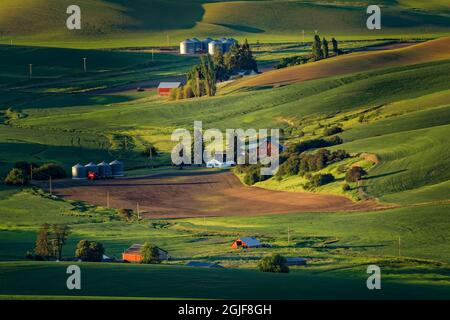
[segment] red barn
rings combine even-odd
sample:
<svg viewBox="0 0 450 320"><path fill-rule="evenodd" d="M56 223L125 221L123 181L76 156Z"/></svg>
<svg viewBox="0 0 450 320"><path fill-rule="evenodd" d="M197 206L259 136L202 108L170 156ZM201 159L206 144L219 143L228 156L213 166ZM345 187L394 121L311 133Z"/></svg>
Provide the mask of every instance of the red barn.
<svg viewBox="0 0 450 320"><path fill-rule="evenodd" d="M234 249L243 248L257 248L262 247L262 245L259 240L253 237L242 237L244 238L240 238L233 242L232 246L230 246Z"/></svg>
<svg viewBox="0 0 450 320"><path fill-rule="evenodd" d="M141 262L142 257L141 252L141 248L144 246L141 244L134 244L126 250L122 255L122 260L129 262L137 263ZM169 258L168 252L162 249L158 248L157 247L159 254L159 259L162 260L168 260Z"/></svg>
<svg viewBox="0 0 450 320"><path fill-rule="evenodd" d="M182 85L181 84L180 82L161 82L158 87L157 90L157 94L160 96L167 96L169 95L171 90L174 89L178 88Z"/></svg>

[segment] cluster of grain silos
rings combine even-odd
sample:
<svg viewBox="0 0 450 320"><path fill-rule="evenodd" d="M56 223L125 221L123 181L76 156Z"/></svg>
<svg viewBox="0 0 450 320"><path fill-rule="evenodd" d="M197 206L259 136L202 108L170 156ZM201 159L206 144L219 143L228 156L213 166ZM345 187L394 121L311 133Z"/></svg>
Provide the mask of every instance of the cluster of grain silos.
<svg viewBox="0 0 450 320"><path fill-rule="evenodd" d="M110 163L103 161L99 164L95 164L91 162L85 165L77 164L72 167L72 179L76 180L87 179L87 178L94 179L98 178L101 179L107 179L115 177L120 177L124 176L124 165L122 161L115 160Z"/></svg>
<svg viewBox="0 0 450 320"><path fill-rule="evenodd" d="M228 52L233 44L237 43L236 39L230 38L222 38L218 40L214 40L209 37L201 41L196 38L189 39L183 40L185 41L180 42L180 54L191 54L208 53L214 55L215 52L220 51L223 53Z"/></svg>

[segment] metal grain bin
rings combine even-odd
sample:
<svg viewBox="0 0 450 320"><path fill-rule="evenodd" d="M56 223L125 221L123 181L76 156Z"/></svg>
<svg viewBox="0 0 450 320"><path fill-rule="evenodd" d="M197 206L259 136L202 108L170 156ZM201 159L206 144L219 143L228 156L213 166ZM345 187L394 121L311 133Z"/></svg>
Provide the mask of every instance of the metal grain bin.
<svg viewBox="0 0 450 320"><path fill-rule="evenodd" d="M87 174L90 172L92 172L98 175L98 166L95 164L91 162L85 165L85 169Z"/></svg>
<svg viewBox="0 0 450 320"><path fill-rule="evenodd" d="M72 179L80 180L81 179L86 179L87 177L87 172L84 166L78 163L72 167Z"/></svg>
<svg viewBox="0 0 450 320"><path fill-rule="evenodd" d="M112 176L112 173L111 166L107 163L103 161L97 165L98 167L98 173L99 177L104 178L108 178Z"/></svg>
<svg viewBox="0 0 450 320"><path fill-rule="evenodd" d="M222 51L223 48L222 43L223 42L217 41L213 41L208 44L208 52L210 55L214 55L216 51Z"/></svg>
<svg viewBox="0 0 450 320"><path fill-rule="evenodd" d="M194 54L196 46L194 42L193 42L189 39L187 39L181 42L180 43L180 54L184 55L185 54Z"/></svg>
<svg viewBox="0 0 450 320"><path fill-rule="evenodd" d="M120 177L124 176L124 166L123 162L116 160L115 160L109 164L111 168L113 178L114 177Z"/></svg>

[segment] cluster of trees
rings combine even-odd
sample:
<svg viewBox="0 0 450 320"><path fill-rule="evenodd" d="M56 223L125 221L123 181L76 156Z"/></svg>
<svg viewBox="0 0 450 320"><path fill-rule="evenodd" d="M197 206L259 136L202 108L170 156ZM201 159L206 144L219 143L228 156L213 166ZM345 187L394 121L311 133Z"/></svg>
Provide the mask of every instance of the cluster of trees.
<svg viewBox="0 0 450 320"><path fill-rule="evenodd" d="M319 174L313 175L309 177L309 181L303 186L306 189L310 189L322 186L332 182L335 181L335 177L332 174L328 173L326 174Z"/></svg>
<svg viewBox="0 0 450 320"><path fill-rule="evenodd" d="M358 166L354 166L348 170L346 174L345 180L348 182L357 182L361 180L363 176L367 175L367 172L362 168Z"/></svg>
<svg viewBox="0 0 450 320"><path fill-rule="evenodd" d="M246 164L244 165L238 165L233 169L236 174L240 174L244 175L243 182L247 185L252 185L258 182L266 180L271 177L269 176L261 175L261 169L262 165L260 164Z"/></svg>
<svg viewBox="0 0 450 320"><path fill-rule="evenodd" d="M67 225L51 224L44 223L41 227L38 232L34 252L34 259L40 260L61 259L63 246L64 246L70 233L70 229Z"/></svg>
<svg viewBox="0 0 450 320"><path fill-rule="evenodd" d="M232 46L229 51L224 54L219 50L212 56L208 54L200 58L200 63L194 66L187 75L187 84L181 87L172 90L169 96L169 100L177 100L196 97L207 96L215 96L217 89L216 83L222 81L228 80L230 76L242 70L249 70L258 71L257 64L250 47L246 39L243 45L237 43Z"/></svg>
<svg viewBox="0 0 450 320"><path fill-rule="evenodd" d="M318 139L306 140L289 147L288 149L288 153L301 153L308 150L312 149L329 147L330 146L338 145L343 143L343 139L338 136L336 136L329 138L325 139L321 138Z"/></svg>
<svg viewBox="0 0 450 320"><path fill-rule="evenodd" d="M141 251L141 263L144 264L156 264L161 262L158 247L147 242L142 246Z"/></svg>
<svg viewBox="0 0 450 320"><path fill-rule="evenodd" d="M289 273L289 267L287 266L287 262L286 260L282 255L278 254L272 254L271 256L267 256L261 259L258 264L259 270L263 272L284 273Z"/></svg>
<svg viewBox="0 0 450 320"><path fill-rule="evenodd" d="M324 131L324 136L331 136L336 134L339 133L343 132L343 130L341 126L331 126L333 127L326 128Z"/></svg>
<svg viewBox="0 0 450 320"><path fill-rule="evenodd" d="M77 258L81 259L82 261L91 262L100 262L102 261L105 250L102 244L94 241L84 240L80 240L77 245L76 248L75 254Z"/></svg>
<svg viewBox="0 0 450 320"><path fill-rule="evenodd" d="M315 35L314 40L312 46L312 56L315 62L324 59L329 58L330 56L329 44L325 37L322 40L319 35ZM336 39L332 37L331 43L332 41L332 51L333 51L335 55L339 55L341 52L339 48L338 47L338 43Z"/></svg>
<svg viewBox="0 0 450 320"><path fill-rule="evenodd" d="M27 185L30 179L39 180L47 180L51 177L54 179L59 179L66 178L67 174L63 168L59 165L54 163L49 163L41 165L34 163L30 163L25 161L21 161L14 164L14 166L5 179L5 184L10 185Z"/></svg>
<svg viewBox="0 0 450 320"><path fill-rule="evenodd" d="M315 153L311 154L299 153L295 153L289 154L281 164L277 173L277 177L291 176L299 174L303 176L304 175L309 172L313 172L318 171L324 168L333 163L339 162L351 156L344 150L338 150L331 152L326 149L320 149Z"/></svg>
<svg viewBox="0 0 450 320"><path fill-rule="evenodd" d="M298 65L316 61L328 58L332 55L329 48L330 44L325 38L321 39L319 35L315 35L314 40L312 46L312 50L311 54L288 57L284 57L280 60L278 64L273 67L276 69L286 68L285 67ZM334 38L332 38L331 43L333 55L338 55L342 53L338 46L338 41Z"/></svg>

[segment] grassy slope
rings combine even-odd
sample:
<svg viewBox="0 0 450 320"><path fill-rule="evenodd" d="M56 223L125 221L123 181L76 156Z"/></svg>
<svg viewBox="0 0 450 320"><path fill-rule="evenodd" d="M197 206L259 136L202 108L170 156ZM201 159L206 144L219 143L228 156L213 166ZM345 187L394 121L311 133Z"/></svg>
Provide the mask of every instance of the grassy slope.
<svg viewBox="0 0 450 320"><path fill-rule="evenodd" d="M0 195L8 194L6 200L0 200L0 259L4 261L0 263L0 295L59 296L63 295L168 298L249 298L363 298L446 298L449 294L448 264L450 260L448 245L449 229L447 225L448 205L431 205L397 209L380 212L352 213L312 213L250 217L234 217L167 221L149 220L136 224L113 220L114 214L109 210L52 200L27 192L20 192L11 197L8 190L0 190ZM83 281L81 293L67 292L65 288L66 264L29 262L23 260L24 253L33 248L36 228L43 221L54 223L68 223L73 229L64 251L65 258L73 255L75 243L81 239L97 240L104 244L108 255L119 257L124 248L132 243L150 241L168 250L175 258L171 263L178 266L149 266L82 264ZM290 275L263 274L253 270L259 258L274 251L290 256L303 256L309 259L309 268L295 268ZM263 241L275 244L274 248L243 251L230 250L230 244L237 235L255 235ZM380 265L383 271L383 291L375 295L365 289L366 266L374 263ZM244 270L204 270L179 266L190 260L212 261L233 268L239 267ZM402 238L402 258L397 258L397 238ZM294 288L307 284L311 288L307 293ZM287 241L287 225L290 229L290 246ZM123 280L128 283L123 292Z"/></svg>
<svg viewBox="0 0 450 320"><path fill-rule="evenodd" d="M97 47L139 46L175 44L186 37L227 36L234 36L240 39L246 38L268 42L291 41L299 41L302 29L306 31L308 39L312 37L314 30L319 30L322 35L350 38L380 38L430 36L448 34L449 22L442 14L449 7L442 3L435 2L423 7L426 11L417 11L408 6L401 6L391 1L386 1L387 7L383 8L383 29L378 31L368 31L365 25L367 4L349 2L336 5L331 1L331 5L297 1L220 1L207 3L199 0L182 1L166 0L141 0L132 2L121 0L81 0L77 3L82 9L82 30L73 32L66 29L65 23L67 6L72 3L67 0L4 0L0 5L0 12L9 13L0 15L0 27L3 31L2 40L7 43L12 39L16 43L39 44L69 47Z"/></svg>
<svg viewBox="0 0 450 320"><path fill-rule="evenodd" d="M422 64L384 69L352 75L309 81L279 88L260 90L257 96L254 91L229 94L213 98L167 103L159 100L135 99L126 95L90 96L79 95L75 96L60 95L41 98L39 108L35 107L33 102L26 102L13 106L21 110L27 117L13 122L14 127L2 127L0 131L3 137L0 147L6 151L2 160L5 165L28 154L36 161L40 158L58 160L69 166L76 160L84 160L89 157L89 149L84 157L69 160L77 150L77 138L81 137L81 145L99 151L95 160L101 161L103 157L110 158L118 155L105 155L110 142L108 137L114 133L128 134L135 138L136 148L127 153L117 153L130 160L126 162L133 164L134 154L142 151L141 140L156 144L163 151L168 151L173 147L168 138L175 127L191 127L194 120L203 120L205 127L224 128L286 126L288 122L297 130L307 132L305 139L317 136L323 129L318 129L317 124L323 121L328 125L342 122L342 114L347 114L353 119L366 109L382 106L380 112L392 119L377 118L361 126L354 120L344 121L346 131L343 136L348 143L342 147L357 152L372 152L380 155L382 163L373 171L374 178L367 180L368 192L378 197L444 182L448 179L448 149L441 141L448 132L448 77L450 64L446 60ZM417 136L417 148L407 148L410 153L396 152L397 146L401 146L407 131L410 140ZM37 145L33 132L36 128L40 130L43 141L47 146ZM434 198L441 201L448 196L444 190ZM412 161L419 161L422 169L416 170ZM90 143L89 136L105 138ZM433 163L432 158L443 159L442 163ZM420 111L426 105L435 109ZM10 138L13 133L17 136L12 142ZM435 144L430 149L430 140Z"/></svg>
<svg viewBox="0 0 450 320"><path fill-rule="evenodd" d="M354 73L384 68L406 65L417 64L432 61L450 59L450 38L442 38L440 39L431 41L400 49L372 52L355 53L328 59L313 63L276 70L270 71L257 76L245 79L239 80L228 86L232 89L261 86L270 86L291 83Z"/></svg>

